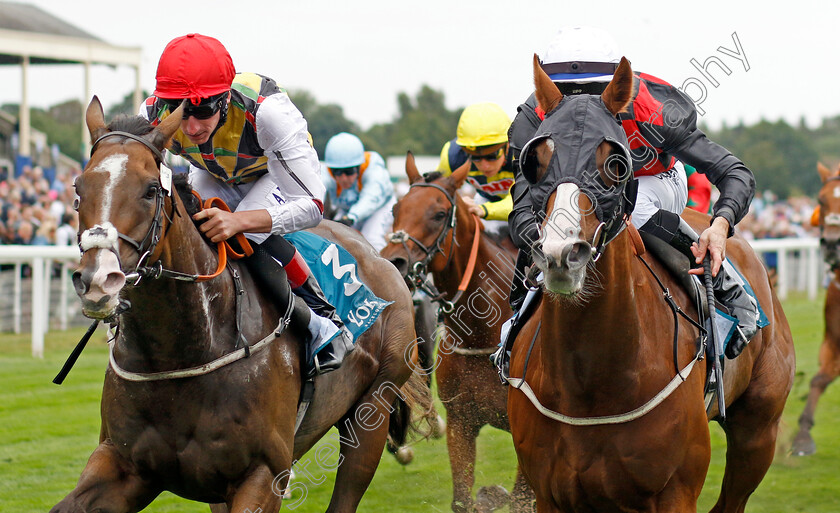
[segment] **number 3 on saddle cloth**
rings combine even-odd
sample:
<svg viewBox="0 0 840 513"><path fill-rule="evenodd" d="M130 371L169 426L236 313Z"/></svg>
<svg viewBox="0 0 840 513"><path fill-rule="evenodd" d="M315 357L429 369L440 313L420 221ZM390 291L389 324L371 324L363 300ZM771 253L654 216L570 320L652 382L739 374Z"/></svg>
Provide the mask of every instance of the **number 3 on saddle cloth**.
<svg viewBox="0 0 840 513"><path fill-rule="evenodd" d="M294 245L303 257L324 293L325 297L336 309L337 313L352 334L354 343L377 319L385 307L393 303L379 298L363 283L357 277L357 262L349 252L340 246L318 235L303 231L283 235L283 237ZM326 344L316 349L315 354L327 345Z"/></svg>

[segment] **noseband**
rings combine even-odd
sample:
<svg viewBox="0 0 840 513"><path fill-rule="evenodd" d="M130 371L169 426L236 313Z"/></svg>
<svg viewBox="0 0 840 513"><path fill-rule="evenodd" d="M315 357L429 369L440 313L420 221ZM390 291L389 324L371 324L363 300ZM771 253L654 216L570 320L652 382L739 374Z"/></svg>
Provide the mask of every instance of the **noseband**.
<svg viewBox="0 0 840 513"><path fill-rule="evenodd" d="M389 235L389 242L393 243L402 244L409 258L409 270L407 277L415 286L430 295L433 300L440 300L441 295L432 285L427 282L428 266L437 255L444 253L442 245L448 234L451 238L450 249L447 259L446 266L450 263L454 251L457 217L457 205L455 200L446 189L435 183L415 183L409 188L420 187L429 187L437 189L447 198L451 206L447 222L433 244L429 247L402 229ZM419 261L411 263L411 252L407 245L407 241L411 241L425 253L425 257Z"/></svg>

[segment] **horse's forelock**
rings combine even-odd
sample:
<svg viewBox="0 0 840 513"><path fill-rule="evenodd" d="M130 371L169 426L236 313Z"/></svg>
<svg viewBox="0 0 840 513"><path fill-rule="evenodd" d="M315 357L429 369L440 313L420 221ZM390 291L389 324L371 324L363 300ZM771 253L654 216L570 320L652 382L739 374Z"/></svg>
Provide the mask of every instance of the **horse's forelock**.
<svg viewBox="0 0 840 513"><path fill-rule="evenodd" d="M140 116L135 116L119 115L110 122L107 127L109 131L120 131L130 133L134 135L143 136L153 131L154 127L148 120Z"/></svg>
<svg viewBox="0 0 840 513"><path fill-rule="evenodd" d="M433 171L423 175L424 182L427 183L431 183L439 179L443 176L442 172L438 171Z"/></svg>

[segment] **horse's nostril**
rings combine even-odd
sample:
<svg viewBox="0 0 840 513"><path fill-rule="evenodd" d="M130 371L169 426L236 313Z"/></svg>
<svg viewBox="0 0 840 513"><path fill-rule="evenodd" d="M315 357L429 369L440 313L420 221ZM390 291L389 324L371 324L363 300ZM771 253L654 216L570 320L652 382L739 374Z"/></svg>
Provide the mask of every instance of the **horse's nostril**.
<svg viewBox="0 0 840 513"><path fill-rule="evenodd" d="M408 262L405 258L399 257L390 259L390 261L400 273L403 277L407 274L408 270Z"/></svg>
<svg viewBox="0 0 840 513"><path fill-rule="evenodd" d="M125 274L121 272L112 272L107 275L104 286L106 291L117 290L121 289L124 285L126 280L125 278Z"/></svg>
<svg viewBox="0 0 840 513"><path fill-rule="evenodd" d="M88 288L86 283L82 279L82 273L79 271L74 271L72 274L72 281L75 290L77 294L81 296L87 293Z"/></svg>
<svg viewBox="0 0 840 513"><path fill-rule="evenodd" d="M572 245L568 248L568 252L565 256L565 262L570 269L578 269L586 265L591 255L591 246L585 242L579 242Z"/></svg>

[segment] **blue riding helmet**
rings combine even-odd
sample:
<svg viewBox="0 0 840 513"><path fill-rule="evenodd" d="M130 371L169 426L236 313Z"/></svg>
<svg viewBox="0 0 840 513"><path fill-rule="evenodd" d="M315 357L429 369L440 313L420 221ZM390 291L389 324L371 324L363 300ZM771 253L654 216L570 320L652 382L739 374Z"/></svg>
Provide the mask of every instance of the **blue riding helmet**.
<svg viewBox="0 0 840 513"><path fill-rule="evenodd" d="M325 163L328 168L337 169L348 168L360 166L365 162L365 153L363 144L357 136L346 132L342 132L330 138L326 145L325 154Z"/></svg>

